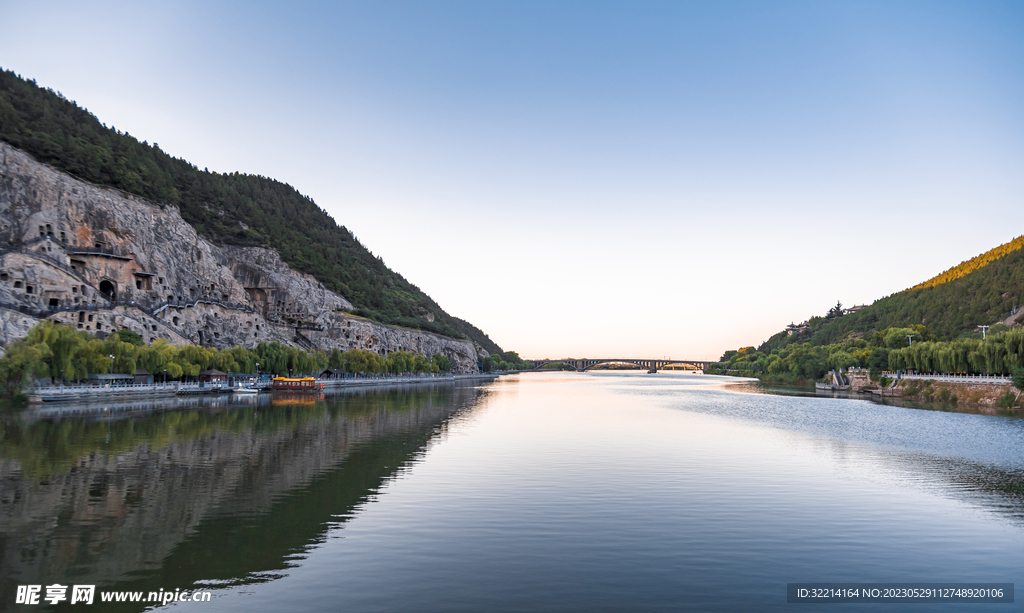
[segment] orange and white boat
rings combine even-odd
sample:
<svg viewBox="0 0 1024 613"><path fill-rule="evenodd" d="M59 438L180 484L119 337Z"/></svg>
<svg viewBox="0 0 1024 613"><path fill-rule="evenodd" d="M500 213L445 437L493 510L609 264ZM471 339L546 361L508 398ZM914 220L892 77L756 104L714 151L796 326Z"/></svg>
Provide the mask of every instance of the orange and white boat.
<svg viewBox="0 0 1024 613"><path fill-rule="evenodd" d="M318 381L312 377L295 378L283 377L276 377L272 379L271 389L275 391L304 392L319 392L324 389L325 384Z"/></svg>

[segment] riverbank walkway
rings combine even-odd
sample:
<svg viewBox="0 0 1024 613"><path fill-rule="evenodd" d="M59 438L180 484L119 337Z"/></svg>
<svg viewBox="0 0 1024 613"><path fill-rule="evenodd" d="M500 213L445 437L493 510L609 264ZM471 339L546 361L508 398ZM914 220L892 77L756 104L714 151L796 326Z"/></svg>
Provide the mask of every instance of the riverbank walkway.
<svg viewBox="0 0 1024 613"><path fill-rule="evenodd" d="M139 398L163 396L232 393L241 386L226 383L192 382L168 382L151 384L97 385L82 384L39 386L26 389L24 393L33 401L51 402L68 401L82 401L121 398ZM414 383L431 383L494 377L501 373L457 374L354 375L343 377L318 379L326 388L352 387ZM264 381L255 386L262 392L270 392L270 381Z"/></svg>
<svg viewBox="0 0 1024 613"><path fill-rule="evenodd" d="M914 374L890 372L883 372L882 375L892 378L915 380L928 380L940 382L957 383L992 384L1012 384L1012 377L1008 375L959 374L950 374L940 373L926 374L914 373Z"/></svg>

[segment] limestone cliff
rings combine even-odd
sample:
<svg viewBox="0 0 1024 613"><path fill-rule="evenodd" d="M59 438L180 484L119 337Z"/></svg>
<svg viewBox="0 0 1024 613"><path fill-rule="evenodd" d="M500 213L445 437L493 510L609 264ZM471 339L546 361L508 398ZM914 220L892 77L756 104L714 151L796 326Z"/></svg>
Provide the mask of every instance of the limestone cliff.
<svg viewBox="0 0 1024 613"><path fill-rule="evenodd" d="M177 344L195 343L221 348L237 345L253 348L259 341L276 341L305 348L367 349L384 355L395 350L447 355L458 373L477 370L477 351L471 341L453 339L426 332L388 326L343 313L353 305L310 276L291 270L272 249L216 246L197 234L173 206L158 206L132 195L88 184L40 163L22 151L0 141L0 343L6 344L22 337L37 320L45 318L97 334L128 327L149 342L162 336Z"/></svg>

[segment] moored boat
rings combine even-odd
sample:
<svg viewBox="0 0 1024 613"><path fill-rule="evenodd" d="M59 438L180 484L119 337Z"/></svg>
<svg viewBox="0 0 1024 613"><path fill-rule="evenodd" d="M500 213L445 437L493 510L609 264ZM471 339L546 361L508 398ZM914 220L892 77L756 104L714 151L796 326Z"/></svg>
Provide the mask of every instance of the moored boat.
<svg viewBox="0 0 1024 613"><path fill-rule="evenodd" d="M325 384L318 381L312 377L295 378L283 377L276 377L272 379L271 389L277 391L304 392L319 392L324 389Z"/></svg>

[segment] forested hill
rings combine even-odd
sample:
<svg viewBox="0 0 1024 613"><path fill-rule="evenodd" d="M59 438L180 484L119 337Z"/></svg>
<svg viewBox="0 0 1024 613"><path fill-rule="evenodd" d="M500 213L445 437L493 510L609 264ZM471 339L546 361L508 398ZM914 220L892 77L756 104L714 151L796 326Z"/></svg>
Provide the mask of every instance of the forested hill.
<svg viewBox="0 0 1024 613"><path fill-rule="evenodd" d="M1013 240L966 261L922 283L909 289L914 290L937 286L963 277L1011 253L1024 248L1024 234Z"/></svg>
<svg viewBox="0 0 1024 613"><path fill-rule="evenodd" d="M926 326L928 333L937 340L949 340L978 332L977 326L994 324L1007 318L1015 307L1024 309L1024 248L1024 236L1011 241L947 271L923 284L884 298L857 312L846 314L834 308L828 315L808 319L808 329L789 335L784 331L773 336L758 349L766 353L789 344L809 342L816 346L832 344L852 336L859 336L891 327Z"/></svg>
<svg viewBox="0 0 1024 613"><path fill-rule="evenodd" d="M158 147L102 124L95 116L52 90L42 88L9 71L0 70L0 138L47 164L89 182L123 190L159 204L177 205L183 218L206 238L224 244L265 246L275 249L293 269L309 274L353 303L356 314L385 323L421 329L458 338L470 338L492 353L502 350L479 329L444 312L432 299L368 251L347 228L340 226L309 198L285 183L261 176L209 173L182 159L173 158Z"/></svg>

